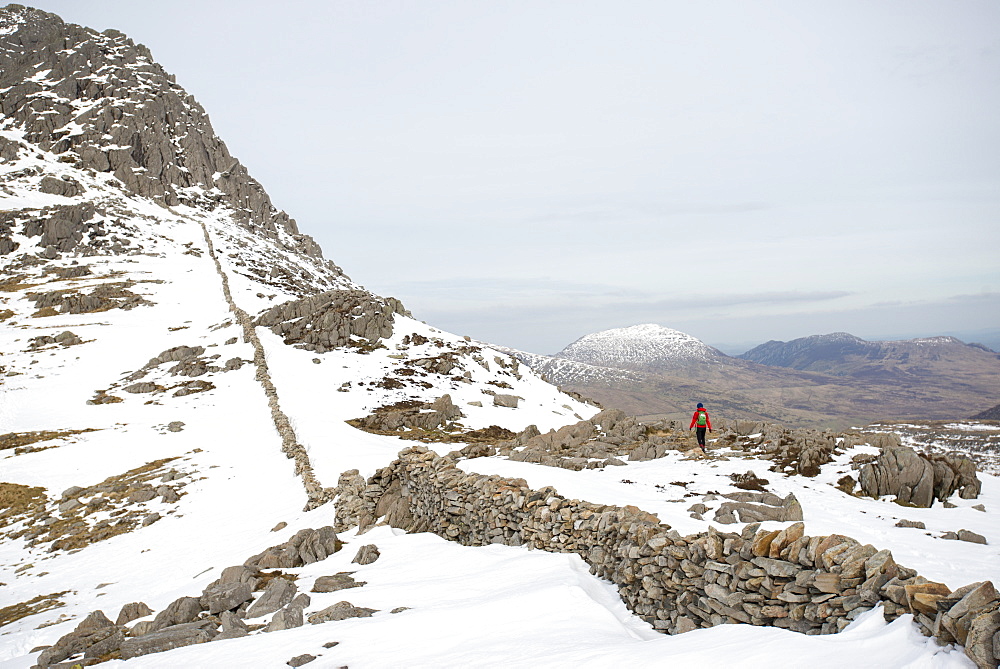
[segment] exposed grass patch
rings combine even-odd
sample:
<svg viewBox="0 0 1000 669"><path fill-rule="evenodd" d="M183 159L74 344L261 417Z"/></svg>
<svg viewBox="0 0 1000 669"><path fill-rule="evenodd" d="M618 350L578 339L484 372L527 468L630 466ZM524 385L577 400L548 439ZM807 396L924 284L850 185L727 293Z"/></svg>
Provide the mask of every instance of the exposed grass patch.
<svg viewBox="0 0 1000 669"><path fill-rule="evenodd" d="M94 427L80 430L40 431L16 433L9 433L0 435L0 450L15 449L15 453L28 452L31 450L43 450L37 449L21 450L33 444L41 442L64 438L83 433L97 431Z"/></svg>
<svg viewBox="0 0 1000 669"><path fill-rule="evenodd" d="M6 526L7 519L30 512L46 503L45 487L33 487L14 483L0 482L0 527Z"/></svg>
<svg viewBox="0 0 1000 669"><path fill-rule="evenodd" d="M29 276L16 274L2 279L0 279L0 292L13 292L35 287L42 284L36 283L29 283L24 280Z"/></svg>
<svg viewBox="0 0 1000 669"><path fill-rule="evenodd" d="M0 608L0 627L29 616L66 605L58 599L71 591L60 592L37 596L27 601Z"/></svg>
<svg viewBox="0 0 1000 669"><path fill-rule="evenodd" d="M768 492L766 487L770 482L757 476L753 471L748 471L742 474L736 473L730 474L729 478L733 481L734 487L750 491Z"/></svg>

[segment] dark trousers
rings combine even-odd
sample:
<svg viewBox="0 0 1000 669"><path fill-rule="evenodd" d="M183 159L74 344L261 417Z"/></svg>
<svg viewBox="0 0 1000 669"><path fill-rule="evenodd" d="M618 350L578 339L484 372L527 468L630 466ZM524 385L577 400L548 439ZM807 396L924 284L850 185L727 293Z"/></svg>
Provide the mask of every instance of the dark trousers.
<svg viewBox="0 0 1000 669"><path fill-rule="evenodd" d="M706 437L707 427L696 427L696 434L698 445L705 448L706 442Z"/></svg>

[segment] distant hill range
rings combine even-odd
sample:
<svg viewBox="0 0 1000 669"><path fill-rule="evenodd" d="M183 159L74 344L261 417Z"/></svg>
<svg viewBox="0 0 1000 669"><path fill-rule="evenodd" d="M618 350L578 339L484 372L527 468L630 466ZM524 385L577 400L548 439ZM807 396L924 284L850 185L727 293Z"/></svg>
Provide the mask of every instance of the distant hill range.
<svg viewBox="0 0 1000 669"><path fill-rule="evenodd" d="M985 420L1000 421L1000 404L992 407L971 417L972 420Z"/></svg>
<svg viewBox="0 0 1000 669"><path fill-rule="evenodd" d="M1000 354L980 344L967 344L952 337L934 337L902 341L870 342L846 333L819 335L786 342L771 341L733 358L687 334L651 323L588 334L551 357L509 350L561 387L643 416L687 419L695 403L702 400L718 415L782 422L786 424L839 427L879 420L945 420L965 418L995 404L1000 396Z"/></svg>

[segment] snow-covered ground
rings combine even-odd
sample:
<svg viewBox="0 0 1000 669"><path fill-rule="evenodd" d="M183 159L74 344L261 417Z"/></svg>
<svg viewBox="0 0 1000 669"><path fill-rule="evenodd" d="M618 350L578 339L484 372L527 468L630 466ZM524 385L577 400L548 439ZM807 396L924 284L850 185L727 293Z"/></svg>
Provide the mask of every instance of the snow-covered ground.
<svg viewBox="0 0 1000 669"><path fill-rule="evenodd" d="M126 194L113 177L76 169L41 150L1 165L4 210L39 210L41 207L95 202L108 228L131 243L122 254L76 257L71 254L39 264L14 265L24 251L38 250L21 226L12 237L22 246L4 259L0 310L13 313L0 322L0 434L89 430L33 443L39 450L0 449L0 482L45 488L48 519L56 522L70 512L56 509L63 490L94 485L156 461L176 457L169 466L182 476L181 496L175 503L158 498L129 505L160 519L71 551L10 536L34 528L41 516L0 526L0 610L46 595L61 605L0 625L0 668L33 666L39 651L33 649L53 643L95 608L114 618L125 603L145 601L155 612L181 596L197 596L225 568L286 540L299 529L334 523L332 505L304 511L307 498L293 463L283 452L263 388L255 378L254 347L244 342L205 241L206 229L215 247L236 303L251 315L296 296L257 279L246 269L276 263L291 269L316 290L357 287L350 281L289 249L281 233L273 241L255 237L233 222L222 206L213 211L175 206L172 210ZM307 614L344 599L379 611L371 616L183 648L107 665L132 667L279 667L304 652L318 657L309 667L636 666L773 667L971 667L963 651L940 647L920 635L907 616L886 625L876 608L837 636L809 636L739 624L666 637L628 611L613 586L590 575L581 558L502 546L467 548L428 534L410 535L380 526L362 536L347 533L345 550L295 571L304 589L317 576L353 570L367 585L344 592L313 595ZM753 470L770 481L770 490L802 501L807 534L845 533L880 548L891 548L898 561L952 587L1000 576L999 479L986 475L980 500L954 500L958 508L901 508L887 501L853 499L832 487L847 470L851 452L825 467L817 479L788 478L767 471L767 463L717 451L708 461L676 455L649 462L577 472L494 458L463 461L462 467L477 472L523 477L534 487L553 485L565 496L601 503L634 504L684 533L705 531L715 503L703 496L731 489L729 474ZM318 354L286 345L267 328L256 328L282 408L323 487L334 486L341 471L358 468L366 477L414 442L361 432L344 421L407 398L429 401L449 392L470 429L499 425L517 431L533 423L544 430L590 417L598 410L557 391L523 366L515 375L511 356L487 348L461 361L468 383L431 375L423 385L387 390L374 384L407 360L465 346L463 338L399 316L392 337L368 354L341 350ZM77 315L37 315L32 293L69 289L84 293L111 282L124 285L151 304ZM171 390L189 378L169 374L170 363L148 366L149 360L176 346L203 347L219 368L233 358L247 364L197 376L214 387L193 394L175 396ZM84 186L84 194L73 198L39 193L42 175L70 176ZM971 529L990 540L988 546L943 540L945 530ZM376 543L382 556L369 566L350 563L360 545ZM32 346L31 339L71 331L83 342ZM517 409L493 406L488 390L522 398ZM53 270L88 264L91 274L59 279ZM138 379L169 390L132 393L123 389ZM687 509L698 501L711 508L704 521L692 518ZM895 528L898 518L924 521L928 529ZM115 403L87 404L102 391L121 399ZM418 333L429 342L402 347L402 337ZM20 141L18 131L4 129L6 139Z"/></svg>

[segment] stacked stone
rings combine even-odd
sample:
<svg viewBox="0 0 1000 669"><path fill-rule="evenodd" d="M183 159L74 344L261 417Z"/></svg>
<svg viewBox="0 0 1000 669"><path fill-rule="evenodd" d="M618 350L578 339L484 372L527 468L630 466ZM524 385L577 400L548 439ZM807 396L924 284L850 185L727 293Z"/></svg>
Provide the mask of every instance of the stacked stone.
<svg viewBox="0 0 1000 669"><path fill-rule="evenodd" d="M838 633L864 612L881 603L888 619L912 612L922 631L943 643L964 642L968 653L981 666L993 666L993 635L1000 633L1000 600L991 584L977 584L952 592L943 584L930 582L893 560L891 553L842 535L808 537L801 521L775 531L759 530L759 523L746 526L740 534L710 531L684 537L639 508L599 505L561 497L554 488L530 489L523 480L461 472L450 457L442 457L418 445L400 452L398 459L372 476L362 489L355 471L345 473L338 489L338 522L356 520L362 530L382 518L392 526L411 531L428 531L465 545L505 544L581 555L596 575L614 582L628 607L656 628L671 634L730 622L774 626L809 634Z"/></svg>
<svg viewBox="0 0 1000 669"><path fill-rule="evenodd" d="M271 308L260 315L255 324L269 328L276 334L283 337L286 344L296 344L307 350L321 353L349 345L357 345L355 338L363 339L369 347L377 345L380 339L392 337L394 319L393 314L411 316L398 300L391 298L382 298L362 290L332 290L298 300L293 300Z"/></svg>

